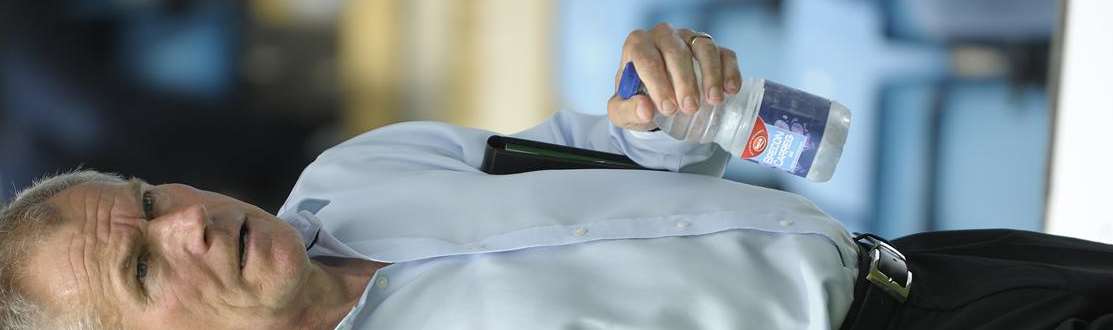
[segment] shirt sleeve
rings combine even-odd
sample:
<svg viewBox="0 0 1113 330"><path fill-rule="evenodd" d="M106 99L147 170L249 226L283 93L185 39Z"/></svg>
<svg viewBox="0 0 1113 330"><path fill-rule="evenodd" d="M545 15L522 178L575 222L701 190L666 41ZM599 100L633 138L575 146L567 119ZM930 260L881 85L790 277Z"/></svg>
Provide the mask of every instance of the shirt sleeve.
<svg viewBox="0 0 1113 330"><path fill-rule="evenodd" d="M694 144L674 139L662 131L652 132L641 132L628 130L614 126L605 116L584 114L571 111L561 111L545 122L536 127L511 135L520 138L612 153L624 154L639 164L647 168L662 169L679 172L692 173L721 177L730 158L730 154L713 144Z"/></svg>
<svg viewBox="0 0 1113 330"><path fill-rule="evenodd" d="M360 190L364 187L398 181L414 175L447 174L484 175L479 170L483 160L487 138L497 133L484 130L465 128L437 122L404 122L383 127L360 135L328 149L304 170L280 213L287 212L296 201L308 196L316 198ZM721 177L730 154L713 145L697 145L675 140L663 133L633 132L611 126L606 117L562 111L540 125L513 135L520 138L626 155L644 167Z"/></svg>

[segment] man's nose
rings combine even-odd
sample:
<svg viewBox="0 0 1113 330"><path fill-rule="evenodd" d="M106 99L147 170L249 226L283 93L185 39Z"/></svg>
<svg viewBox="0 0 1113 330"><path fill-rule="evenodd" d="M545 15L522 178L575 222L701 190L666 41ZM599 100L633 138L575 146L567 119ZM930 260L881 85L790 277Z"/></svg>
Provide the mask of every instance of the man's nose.
<svg viewBox="0 0 1113 330"><path fill-rule="evenodd" d="M204 254L208 248L206 236L206 228L212 224L209 210L203 205L192 205L159 216L150 223L148 229L154 233L158 243L166 252L177 251L183 251L193 255Z"/></svg>

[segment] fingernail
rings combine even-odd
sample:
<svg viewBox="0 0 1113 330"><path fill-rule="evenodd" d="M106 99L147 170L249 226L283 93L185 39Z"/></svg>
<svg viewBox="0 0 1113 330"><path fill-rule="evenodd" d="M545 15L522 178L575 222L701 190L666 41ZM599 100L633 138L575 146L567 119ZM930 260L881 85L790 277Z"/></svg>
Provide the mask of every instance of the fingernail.
<svg viewBox="0 0 1113 330"><path fill-rule="evenodd" d="M640 104L639 104L636 109L637 115L643 122L647 122L651 120L650 115L651 117L650 111L648 111L644 105Z"/></svg>
<svg viewBox="0 0 1113 330"><path fill-rule="evenodd" d="M693 113L697 111L698 109L698 104L696 100L696 99L691 96L686 96L684 99L684 105L685 111L689 113Z"/></svg>
<svg viewBox="0 0 1113 330"><path fill-rule="evenodd" d="M662 108L663 112L667 115L671 115L676 112L676 105L673 101L669 100L667 100L662 102Z"/></svg>
<svg viewBox="0 0 1113 330"><path fill-rule="evenodd" d="M723 100L723 93L721 90L715 89L710 89L709 92L709 102L713 104L720 104Z"/></svg>
<svg viewBox="0 0 1113 330"><path fill-rule="evenodd" d="M731 93L733 93L738 90L738 86L736 82L732 80L726 82L724 87L726 92Z"/></svg>

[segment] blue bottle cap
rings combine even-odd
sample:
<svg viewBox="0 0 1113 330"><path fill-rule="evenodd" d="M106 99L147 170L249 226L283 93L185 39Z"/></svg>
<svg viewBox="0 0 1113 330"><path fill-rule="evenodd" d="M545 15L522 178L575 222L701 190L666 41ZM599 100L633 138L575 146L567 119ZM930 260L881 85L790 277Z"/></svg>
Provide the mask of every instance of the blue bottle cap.
<svg viewBox="0 0 1113 330"><path fill-rule="evenodd" d="M618 95L624 100L628 99L644 91L643 84L634 66L632 61L627 63L621 75L618 90Z"/></svg>

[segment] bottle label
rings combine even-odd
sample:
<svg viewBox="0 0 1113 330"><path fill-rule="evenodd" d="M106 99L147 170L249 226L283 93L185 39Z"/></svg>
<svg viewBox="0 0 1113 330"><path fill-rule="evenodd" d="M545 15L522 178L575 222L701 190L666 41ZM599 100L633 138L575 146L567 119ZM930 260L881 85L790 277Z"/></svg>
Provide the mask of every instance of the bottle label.
<svg viewBox="0 0 1113 330"><path fill-rule="evenodd" d="M814 159L825 129L831 102L827 99L770 81L766 81L764 93L755 122L745 148L740 157L767 166L781 169L798 176L806 177Z"/></svg>

